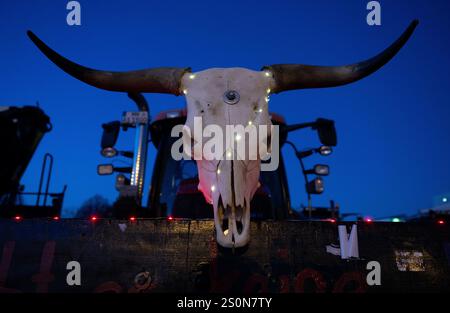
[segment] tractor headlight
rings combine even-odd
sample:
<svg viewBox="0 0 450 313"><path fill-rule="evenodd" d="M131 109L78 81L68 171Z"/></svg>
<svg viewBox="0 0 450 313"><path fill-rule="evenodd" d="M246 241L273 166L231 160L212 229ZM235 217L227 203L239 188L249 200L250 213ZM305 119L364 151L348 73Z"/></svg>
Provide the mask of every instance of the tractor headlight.
<svg viewBox="0 0 450 313"><path fill-rule="evenodd" d="M318 164L314 166L314 172L316 175L325 176L329 175L329 167L328 165Z"/></svg>
<svg viewBox="0 0 450 313"><path fill-rule="evenodd" d="M110 175L114 172L114 168L112 164L100 164L102 165L98 165L97 170L97 174L102 176L105 175Z"/></svg>
<svg viewBox="0 0 450 313"><path fill-rule="evenodd" d="M322 146L318 149L319 154L323 156L327 156L331 154L332 154L332 148L329 146Z"/></svg>
<svg viewBox="0 0 450 313"><path fill-rule="evenodd" d="M311 194L319 194L323 193L324 189L324 185L323 180L321 177L316 177L315 179L307 183L306 188L308 193Z"/></svg>

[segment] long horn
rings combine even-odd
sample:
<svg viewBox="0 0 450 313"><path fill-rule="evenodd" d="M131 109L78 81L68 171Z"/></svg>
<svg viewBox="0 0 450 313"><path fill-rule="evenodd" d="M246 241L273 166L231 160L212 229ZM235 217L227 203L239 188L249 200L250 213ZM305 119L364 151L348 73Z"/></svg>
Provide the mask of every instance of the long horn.
<svg viewBox="0 0 450 313"><path fill-rule="evenodd" d="M418 20L414 20L400 37L390 46L385 50L376 56L365 61L345 66L316 66L297 64L279 64L262 67L262 70L271 72L275 81L275 86L271 89L275 94L284 91L298 89L332 87L348 84L359 80L373 73L383 66L393 58L409 39L418 24Z"/></svg>
<svg viewBox="0 0 450 313"><path fill-rule="evenodd" d="M156 68L133 71L121 72L102 71L85 67L75 63L65 58L50 48L32 32L28 30L27 34L32 41L41 51L45 55L54 63L64 71L70 75L90 85L103 89L111 91L132 92L166 93L177 95L181 94L180 85L182 76L187 72L190 72L190 68L178 68L170 67Z"/></svg>

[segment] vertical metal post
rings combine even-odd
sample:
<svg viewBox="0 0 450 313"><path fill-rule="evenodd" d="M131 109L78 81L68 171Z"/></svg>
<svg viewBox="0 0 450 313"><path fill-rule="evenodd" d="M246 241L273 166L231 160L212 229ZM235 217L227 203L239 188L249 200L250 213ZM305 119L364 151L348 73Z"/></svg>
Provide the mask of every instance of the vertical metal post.
<svg viewBox="0 0 450 313"><path fill-rule="evenodd" d="M136 196L137 204L141 206L142 200L146 165L149 133L148 132L148 126L150 118L148 104L142 94L136 93L128 93L128 97L136 103L140 112L140 116L136 122L136 135L134 151L133 168L130 181L130 186L134 186L136 189Z"/></svg>
<svg viewBox="0 0 450 313"><path fill-rule="evenodd" d="M308 200L308 214L310 220L312 217L312 199L311 195L307 190ZM299 159L301 166L302 172L304 177L305 183L306 184L308 183L308 179L305 168L304 163L302 158L299 158Z"/></svg>
<svg viewBox="0 0 450 313"><path fill-rule="evenodd" d="M53 157L50 153L46 153L44 156L43 163L42 165L40 178L38 191L37 196L36 206L39 206L40 202L40 198L42 194L42 188L44 177L46 167L48 158L50 160L50 162L47 179L45 192L44 195L44 201L43 205L45 206L46 204L49 188L50 181L52 172L53 162Z"/></svg>
<svg viewBox="0 0 450 313"><path fill-rule="evenodd" d="M47 178L46 186L45 191L43 206L45 207L46 205L49 192L49 187L52 174L53 165L53 161L54 159L52 155L48 153L47 152L46 157L48 157L50 161L50 163Z"/></svg>
<svg viewBox="0 0 450 313"><path fill-rule="evenodd" d="M312 219L312 199L311 194L308 193L308 213L309 219Z"/></svg>
<svg viewBox="0 0 450 313"><path fill-rule="evenodd" d="M141 123L136 126L136 135L134 151L133 169L132 171L130 183L131 186L136 186L137 190L137 200L139 205L141 204L143 192L143 188L145 176L146 160L147 156L148 140L148 123Z"/></svg>

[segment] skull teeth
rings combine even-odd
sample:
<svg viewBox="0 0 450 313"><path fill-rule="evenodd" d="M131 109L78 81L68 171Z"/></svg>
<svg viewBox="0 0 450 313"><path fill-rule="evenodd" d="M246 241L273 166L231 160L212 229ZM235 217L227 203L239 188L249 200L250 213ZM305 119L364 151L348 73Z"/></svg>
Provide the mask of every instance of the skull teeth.
<svg viewBox="0 0 450 313"><path fill-rule="evenodd" d="M244 202L244 206L238 206L237 208L228 206L225 209L221 197L219 197L214 217L215 221L217 242L222 246L227 248L242 247L248 243L249 237L250 209L246 206L246 202Z"/></svg>

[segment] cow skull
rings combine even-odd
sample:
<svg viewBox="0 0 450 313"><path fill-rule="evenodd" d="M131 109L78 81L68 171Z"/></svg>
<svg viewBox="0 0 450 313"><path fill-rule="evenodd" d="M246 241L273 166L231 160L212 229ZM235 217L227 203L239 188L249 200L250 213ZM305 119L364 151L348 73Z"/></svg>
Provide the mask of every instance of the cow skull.
<svg viewBox="0 0 450 313"><path fill-rule="evenodd" d="M213 204L216 233L216 237L219 244L224 247L243 247L249 242L250 213L250 202L259 185L261 155L255 152L251 158L250 145L259 151L259 147L251 142L250 138L246 138L245 133L229 132L227 126L239 126L243 129L248 126L256 129L261 126L266 127L265 137L257 140L269 145L268 139L271 135L271 123L268 111L268 94L274 82L272 76L268 77L264 72L250 70L242 68L232 68L224 69L216 68L182 76L182 86L187 102L187 116L186 125L188 130L184 135L192 138L191 142L201 142L203 138L196 138L199 133L193 130L199 127L203 128L209 125L214 125L219 128L221 133L226 135L221 137L219 157L204 155L206 149L201 149L201 155L196 157L199 176L199 188L208 202ZM236 148L235 138L242 141L247 141L247 146L245 150L239 152ZM201 116L202 125L193 125Z"/></svg>
<svg viewBox="0 0 450 313"><path fill-rule="evenodd" d="M81 66L63 57L51 49L31 32L28 32L29 37L46 56L67 73L88 84L111 91L134 92L167 93L176 95L185 94L187 102L187 128L194 128L194 117L203 117L204 126L215 124L222 128L228 125L246 125L250 122L256 125L271 125L266 99L268 92L275 93L298 89L331 87L343 85L362 79L376 71L392 59L408 40L419 23L415 20L393 44L376 56L365 61L345 66L314 66L298 64L282 64L266 66L260 72L241 68L211 69L191 74L190 68L157 68L126 72L99 71ZM249 242L250 210L249 204L258 186L261 159L251 160L245 157L239 161L234 157L229 160L197 160L199 177L199 188L208 202L213 203L217 242L224 247L243 247ZM193 142L198 139L192 136Z"/></svg>

